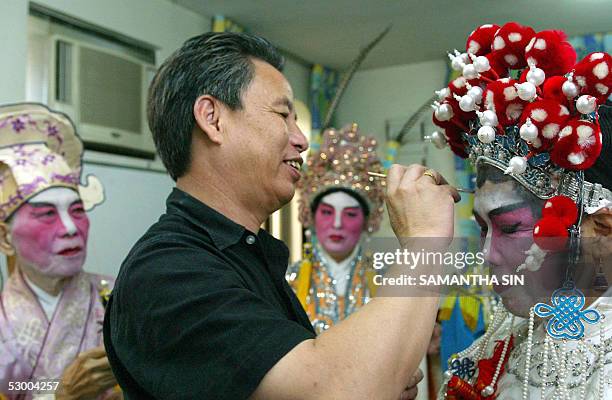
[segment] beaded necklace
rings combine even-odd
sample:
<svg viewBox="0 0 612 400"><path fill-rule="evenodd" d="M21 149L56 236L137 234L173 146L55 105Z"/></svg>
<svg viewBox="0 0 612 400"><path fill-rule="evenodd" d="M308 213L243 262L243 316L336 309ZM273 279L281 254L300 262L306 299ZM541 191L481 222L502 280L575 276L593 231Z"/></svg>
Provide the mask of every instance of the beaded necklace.
<svg viewBox="0 0 612 400"><path fill-rule="evenodd" d="M307 304L314 301L314 315L310 316L315 330L319 333L329 328L330 326L347 317L367 302L366 295L367 285L365 279L366 275L365 272L367 265L362 255L362 249L360 248L349 266L347 277L350 280L345 293L341 295L337 292L335 279L333 279L322 259L320 248L316 244L313 248L312 273L312 284L310 288Z"/></svg>
<svg viewBox="0 0 612 400"><path fill-rule="evenodd" d="M575 349L568 349L569 340L555 340L545 333L543 341L534 342L533 336L535 323L533 307L529 314L529 319L521 324L518 329L514 330L514 316L509 332L502 332L509 337L504 341L506 347L513 337L525 337L511 352L507 364L507 372L517 377L521 384L521 400L537 398L529 391L531 387L540 388L540 399L566 399L573 398L582 400L586 398L588 382L597 371L597 393L590 393L589 398L603 400L605 396L605 380L604 367L612 361L605 358L612 350L612 338L605 339L603 316L599 324L599 343L595 344L584 338L578 340ZM503 371L504 356L498 359L493 378L488 386L483 388L474 384L477 377L475 371L466 371L465 366L475 364L469 357L475 353L479 368L488 350L491 338L497 333L501 333L503 323L510 314L500 305L491 318L489 328L481 339L466 349L456 354L449 362L449 369L444 374L444 386L442 392L447 400L476 399L496 399L496 384L499 380L500 375L497 371ZM453 389L459 387L459 393ZM456 384L459 379L462 384ZM553 388L551 392L548 388Z"/></svg>

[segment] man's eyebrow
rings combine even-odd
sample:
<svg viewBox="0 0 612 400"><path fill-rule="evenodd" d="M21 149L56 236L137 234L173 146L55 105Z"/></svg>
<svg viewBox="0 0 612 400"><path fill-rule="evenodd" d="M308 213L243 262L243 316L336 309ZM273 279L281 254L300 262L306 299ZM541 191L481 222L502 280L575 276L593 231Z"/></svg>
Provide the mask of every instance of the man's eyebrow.
<svg viewBox="0 0 612 400"><path fill-rule="evenodd" d="M521 201L523 202L519 202L504 206L496 208L488 212L489 216L494 216L502 214L507 212L526 207L529 207L529 203L526 201Z"/></svg>
<svg viewBox="0 0 612 400"><path fill-rule="evenodd" d="M294 106L293 103L288 97L284 96L283 97L275 100L272 104L272 105L277 106L284 106L288 107L289 110L292 111L294 110Z"/></svg>

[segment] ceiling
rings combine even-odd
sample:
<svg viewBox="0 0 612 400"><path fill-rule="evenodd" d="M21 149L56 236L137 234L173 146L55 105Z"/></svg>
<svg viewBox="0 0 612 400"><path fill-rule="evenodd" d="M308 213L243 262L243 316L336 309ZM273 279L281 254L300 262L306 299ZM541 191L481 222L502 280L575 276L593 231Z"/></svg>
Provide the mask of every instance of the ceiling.
<svg viewBox="0 0 612 400"><path fill-rule="evenodd" d="M205 16L220 14L230 18L254 32L267 38L279 47L298 56L308 62L319 62L334 68L345 69L361 48L391 23L393 29L371 54L361 68L374 68L439 59L449 50L463 47L468 34L476 27L485 23L496 23L500 25L508 21L513 21L532 26L536 31L547 29L563 29L570 35L600 32L612 32L612 0L362 0L169 0Z"/></svg>

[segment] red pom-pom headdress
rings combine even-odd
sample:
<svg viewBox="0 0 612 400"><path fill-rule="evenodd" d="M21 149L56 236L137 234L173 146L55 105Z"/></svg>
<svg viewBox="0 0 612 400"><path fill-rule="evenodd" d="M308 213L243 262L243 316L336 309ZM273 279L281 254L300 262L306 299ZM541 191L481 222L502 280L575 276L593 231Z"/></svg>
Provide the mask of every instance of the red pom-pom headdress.
<svg viewBox="0 0 612 400"><path fill-rule="evenodd" d="M456 52L449 54L452 68L461 72L462 76L450 83L434 105L434 123L443 129L448 143L455 154L468 156L475 164L486 163L504 171L541 199L550 199L552 210L546 209L534 232L536 239L546 248L545 238L567 236L568 227L576 222L575 203L580 204L580 211L596 207L602 199L612 200L612 192L606 188L583 181L582 172L594 164L602 151L602 133L598 120L598 108L612 92L612 56L603 52L591 53L576 64L576 52L569 43L564 32L556 30L536 32L531 28L510 21L500 28L494 25L481 25L468 36L465 53ZM517 81L507 76L520 76Z"/></svg>

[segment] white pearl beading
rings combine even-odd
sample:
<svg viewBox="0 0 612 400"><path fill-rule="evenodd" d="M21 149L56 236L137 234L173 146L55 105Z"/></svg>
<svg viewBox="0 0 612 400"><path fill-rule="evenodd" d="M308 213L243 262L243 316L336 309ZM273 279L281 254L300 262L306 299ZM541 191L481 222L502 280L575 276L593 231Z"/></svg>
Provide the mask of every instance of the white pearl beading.
<svg viewBox="0 0 612 400"><path fill-rule="evenodd" d="M531 359L531 352L533 340L534 320L534 307L531 307L529 314L528 330L527 341L527 352L525 360L525 371L522 388L522 400L528 400L529 384L530 367Z"/></svg>
<svg viewBox="0 0 612 400"><path fill-rule="evenodd" d="M578 344L578 352L580 356L580 366L579 373L581 377L583 377L579 390L579 400L585 400L586 392L586 388L587 378L586 380L587 370L586 366L587 360L586 347L583 340L581 339Z"/></svg>
<svg viewBox="0 0 612 400"><path fill-rule="evenodd" d="M606 357L604 341L605 343L604 332L604 323L605 315L600 312L601 318L599 323L600 333L599 331L600 341L598 362L599 372L598 389L599 399L602 400L604 399L605 391L605 375L604 371L605 363L605 355Z"/></svg>
<svg viewBox="0 0 612 400"><path fill-rule="evenodd" d="M492 316L490 316L489 327L479 342L470 346L464 350L457 353L453 358L449 360L449 365L455 359L461 359L465 357L477 348L478 348L476 359L477 361L483 358L489 343L491 337L496 332L507 317L508 313L503 306L499 306L494 309ZM453 375L450 370L446 370L444 374L445 381L444 383L446 386ZM476 377L473 377L469 383L472 384Z"/></svg>
<svg viewBox="0 0 612 400"><path fill-rule="evenodd" d="M550 345L550 337L547 335L545 335L544 343L543 362L542 371L545 376L549 375L548 365L548 361ZM541 391L541 400L545 400L545 396L546 386L542 384Z"/></svg>
<svg viewBox="0 0 612 400"><path fill-rule="evenodd" d="M513 315L511 319L510 328L510 334L508 338L504 343L504 346L501 355L500 359L496 367L496 369L491 382L488 386L484 388L482 392L483 396L486 396L485 392L493 394L499 375L504 364L505 357L507 353L508 349L512 336L512 331L514 327L515 316ZM491 393L491 389L493 390Z"/></svg>

